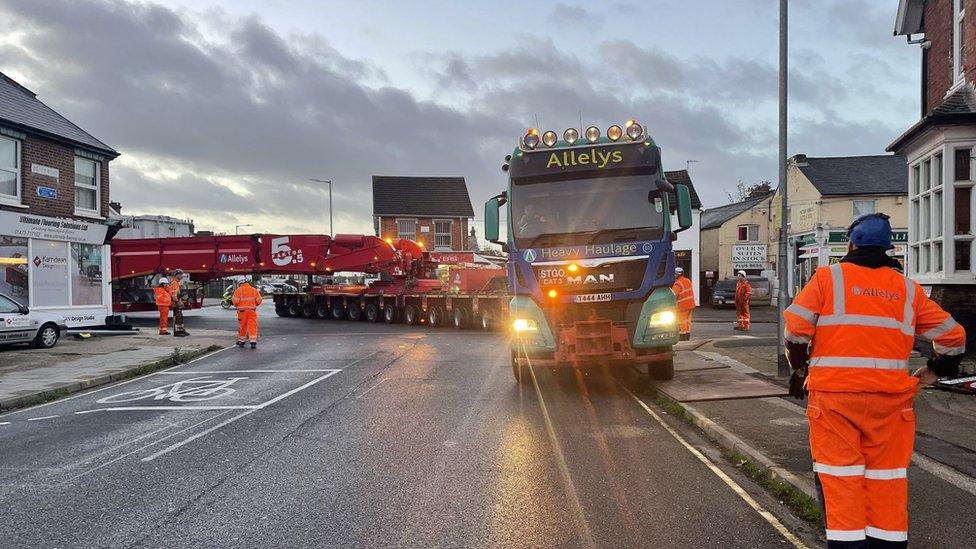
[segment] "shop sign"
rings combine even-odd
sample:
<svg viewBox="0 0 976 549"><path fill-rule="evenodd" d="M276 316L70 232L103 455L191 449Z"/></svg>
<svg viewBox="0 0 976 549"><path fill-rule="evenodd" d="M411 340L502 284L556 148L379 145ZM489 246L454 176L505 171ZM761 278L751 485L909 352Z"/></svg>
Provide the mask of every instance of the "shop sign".
<svg viewBox="0 0 976 549"><path fill-rule="evenodd" d="M103 245L107 230L107 225L62 218L55 218L12 212L0 211L0 235L49 240Z"/></svg>
<svg viewBox="0 0 976 549"><path fill-rule="evenodd" d="M747 244L743 245L732 245L732 263L733 269L761 269L765 268L767 259L767 248L765 244Z"/></svg>
<svg viewBox="0 0 976 549"><path fill-rule="evenodd" d="M675 260L691 260L691 250L674 250Z"/></svg>
<svg viewBox="0 0 976 549"><path fill-rule="evenodd" d="M847 231L831 231L828 236L828 243L847 243ZM908 235L907 231L892 231L892 242L908 242Z"/></svg>
<svg viewBox="0 0 976 549"><path fill-rule="evenodd" d="M806 246L812 244L816 242L816 237L814 233L810 233L794 237L796 244L800 247Z"/></svg>

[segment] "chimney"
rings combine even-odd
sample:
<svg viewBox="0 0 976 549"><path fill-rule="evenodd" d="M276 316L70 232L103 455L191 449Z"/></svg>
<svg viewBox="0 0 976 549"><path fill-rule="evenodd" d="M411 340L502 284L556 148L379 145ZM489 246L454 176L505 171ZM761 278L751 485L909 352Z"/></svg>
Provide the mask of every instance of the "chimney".
<svg viewBox="0 0 976 549"><path fill-rule="evenodd" d="M110 202L110 207L120 214L121 214L122 210L122 207L120 202L112 201L114 202Z"/></svg>

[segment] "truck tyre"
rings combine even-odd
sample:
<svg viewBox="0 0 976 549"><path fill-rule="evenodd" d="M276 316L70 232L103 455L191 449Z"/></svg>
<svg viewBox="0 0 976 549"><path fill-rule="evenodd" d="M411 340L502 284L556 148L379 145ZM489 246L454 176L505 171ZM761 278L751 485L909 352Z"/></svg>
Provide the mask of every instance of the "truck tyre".
<svg viewBox="0 0 976 549"><path fill-rule="evenodd" d="M480 316L480 326L483 331L492 331L494 327L493 325L494 321L491 312L487 310L482 310Z"/></svg>
<svg viewBox="0 0 976 549"><path fill-rule="evenodd" d="M314 317L321 319L329 318L329 311L327 307L324 299L319 299L321 300L316 300Z"/></svg>
<svg viewBox="0 0 976 549"><path fill-rule="evenodd" d="M674 364L673 359L669 359L666 361L648 364L648 375L651 380L662 381L672 380L674 376Z"/></svg>
<svg viewBox="0 0 976 549"><path fill-rule="evenodd" d="M287 303L278 300L275 304L275 312L277 316L282 317L287 317L291 316L288 311L288 307Z"/></svg>
<svg viewBox="0 0 976 549"><path fill-rule="evenodd" d="M388 304L383 308L383 318L384 322L388 324L392 324L396 322L398 317L397 310L396 306Z"/></svg>
<svg viewBox="0 0 976 549"><path fill-rule="evenodd" d="M454 307L452 317L453 326L457 329L467 329L469 322L469 316L468 312L465 308L461 307Z"/></svg>
<svg viewBox="0 0 976 549"><path fill-rule="evenodd" d="M380 319L380 311L377 303L370 303L366 305L364 313L365 315L365 320L372 323L378 322Z"/></svg>
<svg viewBox="0 0 976 549"><path fill-rule="evenodd" d="M294 317L299 317L301 314L301 308L300 304L297 299L293 298L289 298L287 305L287 316Z"/></svg>
<svg viewBox="0 0 976 549"><path fill-rule="evenodd" d="M334 300L331 304L330 311L330 315L332 319L337 320L342 320L345 316L345 309L342 304L341 300Z"/></svg>
<svg viewBox="0 0 976 549"><path fill-rule="evenodd" d="M353 303L347 310L347 315L349 320L354 321L359 321L363 319L363 310L359 303Z"/></svg>
<svg viewBox="0 0 976 549"><path fill-rule="evenodd" d="M305 301L302 305L302 312L301 316L305 318L310 318L314 317L315 311L315 306L314 302L310 301Z"/></svg>
<svg viewBox="0 0 976 549"><path fill-rule="evenodd" d="M428 326L434 328L441 327L444 321L444 317L443 310L436 306L432 306L428 308L427 314Z"/></svg>
<svg viewBox="0 0 976 549"><path fill-rule="evenodd" d="M518 352L514 348L511 352L511 364L514 378L518 384L529 384L531 381L531 374L527 365L521 365L518 359Z"/></svg>
<svg viewBox="0 0 976 549"><path fill-rule="evenodd" d="M415 325L419 323L419 311L415 305L410 304L405 306L403 314L404 322L408 325Z"/></svg>

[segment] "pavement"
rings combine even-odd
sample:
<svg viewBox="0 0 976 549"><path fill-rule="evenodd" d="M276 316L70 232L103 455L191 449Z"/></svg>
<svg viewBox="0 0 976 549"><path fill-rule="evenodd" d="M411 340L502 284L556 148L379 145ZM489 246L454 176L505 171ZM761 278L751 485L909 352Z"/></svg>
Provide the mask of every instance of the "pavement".
<svg viewBox="0 0 976 549"><path fill-rule="evenodd" d="M730 325L735 322L736 314L734 308L715 308L706 305L698 307L693 314L693 318L695 322L706 323L729 323ZM762 323L777 323L778 311L776 307L772 307L767 304L765 305L753 305L750 309L752 324Z"/></svg>

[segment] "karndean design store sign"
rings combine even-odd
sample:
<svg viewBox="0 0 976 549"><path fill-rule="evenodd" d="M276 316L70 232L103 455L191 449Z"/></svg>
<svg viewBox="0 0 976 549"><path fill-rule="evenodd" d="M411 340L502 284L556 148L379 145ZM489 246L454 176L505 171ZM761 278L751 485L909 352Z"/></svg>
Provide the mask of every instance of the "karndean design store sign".
<svg viewBox="0 0 976 549"><path fill-rule="evenodd" d="M0 235L91 244L103 244L107 231L107 226L100 224L62 218L55 218L4 211L0 211Z"/></svg>

